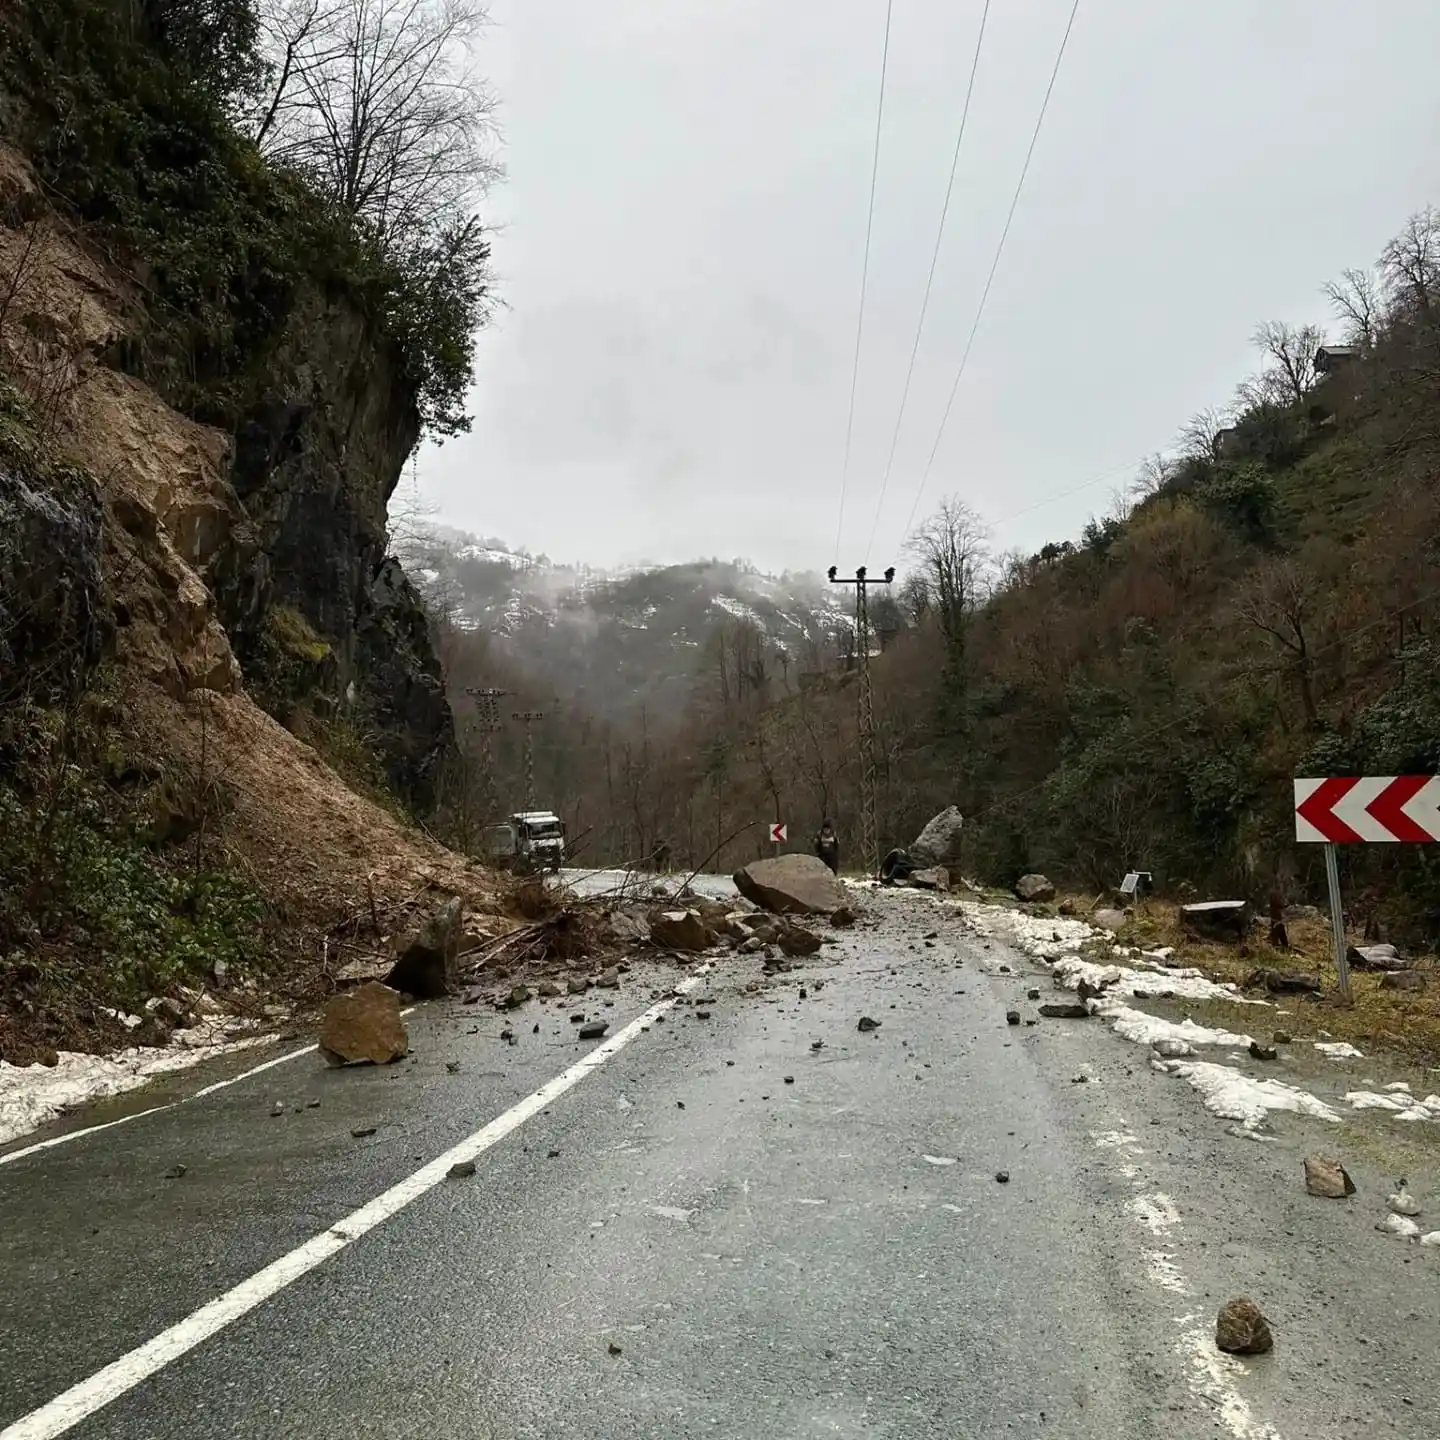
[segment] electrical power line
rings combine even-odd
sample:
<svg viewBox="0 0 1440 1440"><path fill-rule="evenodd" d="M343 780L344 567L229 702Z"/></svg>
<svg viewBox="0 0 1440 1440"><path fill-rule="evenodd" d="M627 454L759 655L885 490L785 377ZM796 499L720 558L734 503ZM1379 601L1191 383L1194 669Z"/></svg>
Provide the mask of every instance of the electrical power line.
<svg viewBox="0 0 1440 1440"><path fill-rule="evenodd" d="M874 541L897 450L926 319L957 172L959 159L968 119L991 1L985 0L980 22L944 197L919 315L896 419L866 551L867 558Z"/></svg>
<svg viewBox="0 0 1440 1440"><path fill-rule="evenodd" d="M1080 0L1074 0L1049 79L1007 215L969 334L915 498L905 525L905 534L909 533L934 464L974 343L1009 234L1078 11Z"/></svg>
<svg viewBox="0 0 1440 1440"><path fill-rule="evenodd" d="M846 492L851 458L859 370L862 346L869 263L872 239L888 66L888 56L894 0L887 0L882 51L880 83L876 114L869 195L859 302L846 429L846 433L835 550L838 557L843 527Z"/></svg>

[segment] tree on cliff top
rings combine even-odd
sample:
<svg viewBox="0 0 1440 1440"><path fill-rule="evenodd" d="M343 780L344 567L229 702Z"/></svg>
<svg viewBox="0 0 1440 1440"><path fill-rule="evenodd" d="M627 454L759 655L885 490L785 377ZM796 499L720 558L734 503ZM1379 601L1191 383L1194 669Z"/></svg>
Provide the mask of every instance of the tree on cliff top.
<svg viewBox="0 0 1440 1440"><path fill-rule="evenodd" d="M465 223L498 171L486 147L493 134L493 101L470 67L470 55L486 15L472 0L275 0L260 17L272 66L272 85L257 109L253 125L256 141L272 161L299 171L381 242L387 251L400 257Z"/></svg>
<svg viewBox="0 0 1440 1440"><path fill-rule="evenodd" d="M267 0L259 12L269 75L249 118L254 139L273 164L299 173L368 236L406 279L395 291L391 325L420 364L419 402L425 429L435 438L470 428L464 404L471 372L473 333L485 320L489 301L489 243L475 207L499 172L488 147L494 135L492 98L474 72L470 57L486 16L475 0Z"/></svg>

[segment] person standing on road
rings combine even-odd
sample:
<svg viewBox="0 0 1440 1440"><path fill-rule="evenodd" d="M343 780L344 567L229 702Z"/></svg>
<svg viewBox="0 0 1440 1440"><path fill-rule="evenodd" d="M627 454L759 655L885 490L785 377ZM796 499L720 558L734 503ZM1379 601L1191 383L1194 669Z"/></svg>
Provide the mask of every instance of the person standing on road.
<svg viewBox="0 0 1440 1440"><path fill-rule="evenodd" d="M833 873L838 875L838 839L831 821L826 817L814 841L816 855L830 868Z"/></svg>

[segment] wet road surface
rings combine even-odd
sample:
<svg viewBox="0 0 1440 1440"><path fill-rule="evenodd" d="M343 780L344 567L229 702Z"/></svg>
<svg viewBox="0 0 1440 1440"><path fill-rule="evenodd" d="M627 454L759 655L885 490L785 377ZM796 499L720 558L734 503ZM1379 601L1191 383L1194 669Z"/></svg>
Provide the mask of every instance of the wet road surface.
<svg viewBox="0 0 1440 1440"><path fill-rule="evenodd" d="M1186 1089L1149 1073L1143 1053L1088 1021L1008 1027L1004 1014L1037 980L1022 959L976 940L950 915L918 900L873 906L874 925L838 932L812 963L762 983L753 958L727 956L632 1039L477 1155L474 1177L429 1184L369 1230L142 1379L123 1369L156 1336L338 1226L559 1076L594 1047L576 1042L571 1012L603 1013L615 1032L665 999L678 973L637 965L622 989L499 1015L476 1006L431 1005L410 1019L414 1063L332 1072L312 1053L197 1101L0 1166L0 1440L208 1437L724 1437L1239 1437L1243 1440L1440 1434L1440 1411L1426 1376L1440 1326L1432 1253L1377 1239L1361 1212L1306 1198L1291 1173L1315 1129L1297 1120L1270 1146L1229 1138ZM1277 1331L1276 1354L1241 1363L1219 1356L1209 1342L1218 1305L1247 1291L1261 1300ZM117 1397L74 1425L55 1398L110 1365L120 1369Z"/></svg>

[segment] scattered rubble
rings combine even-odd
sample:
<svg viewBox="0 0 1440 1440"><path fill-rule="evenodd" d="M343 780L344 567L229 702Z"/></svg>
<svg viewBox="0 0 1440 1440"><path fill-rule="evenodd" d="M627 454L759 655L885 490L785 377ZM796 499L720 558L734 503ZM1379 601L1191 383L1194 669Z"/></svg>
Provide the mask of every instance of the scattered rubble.
<svg viewBox="0 0 1440 1440"><path fill-rule="evenodd" d="M1042 874L1032 873L1024 875L1016 882L1015 891L1017 897L1023 901L1032 903L1052 901L1056 895L1056 888L1052 882Z"/></svg>
<svg viewBox="0 0 1440 1440"><path fill-rule="evenodd" d="M863 1033L870 1032L880 1028L881 1022L863 1014L859 1019L857 1025L857 1030Z"/></svg>
<svg viewBox="0 0 1440 1440"><path fill-rule="evenodd" d="M791 958L797 958L815 954L821 947L821 940L819 936L801 926L792 923L786 925L779 933L777 940L779 947L784 955Z"/></svg>
<svg viewBox="0 0 1440 1440"><path fill-rule="evenodd" d="M1260 1309L1251 1299L1241 1297L1230 1301L1220 1310L1216 1324L1216 1345L1221 1351L1232 1354L1253 1355L1267 1353L1273 1349L1274 1341L1270 1326Z"/></svg>
<svg viewBox="0 0 1440 1440"><path fill-rule="evenodd" d="M837 928L847 928L855 925L856 917L854 910L849 905L842 905L833 911L830 916L830 923Z"/></svg>
<svg viewBox="0 0 1440 1440"><path fill-rule="evenodd" d="M454 1179L464 1179L473 1177L476 1173L477 1166L475 1160L461 1160L452 1164L447 1173L447 1178Z"/></svg>
<svg viewBox="0 0 1440 1440"><path fill-rule="evenodd" d="M325 1010L318 1042L321 1054L329 1064L337 1066L353 1062L387 1064L408 1054L408 1035L400 1010L400 994L386 985L370 981L354 990L338 994L329 1001Z"/></svg>
<svg viewBox="0 0 1440 1440"><path fill-rule="evenodd" d="M1264 1062L1272 1062L1278 1060L1278 1050L1273 1046L1266 1045L1252 1039L1248 1047L1248 1052L1253 1059Z"/></svg>
<svg viewBox="0 0 1440 1440"><path fill-rule="evenodd" d="M715 941L715 934L707 926L700 913L695 909L661 911L651 917L649 931L651 941L662 948L690 952L700 952L709 948Z"/></svg>
<svg viewBox="0 0 1440 1440"><path fill-rule="evenodd" d="M1318 978L1298 972L1283 972L1267 967L1261 967L1250 973L1245 982L1245 987L1251 989L1259 988L1273 994L1285 994L1300 993L1321 994L1322 986Z"/></svg>
<svg viewBox="0 0 1440 1440"><path fill-rule="evenodd" d="M912 871L909 877L909 885L914 888L928 890L947 891L950 886L950 874L944 867L932 866Z"/></svg>
<svg viewBox="0 0 1440 1440"><path fill-rule="evenodd" d="M1349 1174L1337 1160L1327 1156L1316 1154L1304 1157L1305 1188L1309 1194L1323 1198L1343 1199L1356 1193L1356 1188Z"/></svg>
<svg viewBox="0 0 1440 1440"><path fill-rule="evenodd" d="M1060 1018L1071 1019L1088 1018L1092 1013L1085 1004L1077 1002L1047 1002L1039 1005L1039 1014L1047 1018Z"/></svg>
<svg viewBox="0 0 1440 1440"><path fill-rule="evenodd" d="M1369 971L1391 972L1408 971L1414 962L1401 956L1393 944L1376 944L1365 946L1348 946L1347 958L1351 968Z"/></svg>
<svg viewBox="0 0 1440 1440"><path fill-rule="evenodd" d="M451 896L396 944L394 963L384 982L397 991L422 999L440 998L454 990L458 976L458 963L462 915L461 902L459 896Z"/></svg>
<svg viewBox="0 0 1440 1440"><path fill-rule="evenodd" d="M1415 992L1426 990L1427 985L1426 974L1417 970L1388 972L1382 975L1379 988L1386 990L1408 991Z"/></svg>
<svg viewBox="0 0 1440 1440"><path fill-rule="evenodd" d="M608 1022L603 1020L597 1020L581 1024L577 1034L580 1040L598 1039L603 1038L608 1028Z"/></svg>
<svg viewBox="0 0 1440 1440"><path fill-rule="evenodd" d="M1214 900L1184 905L1179 908L1179 918L1183 926L1198 937L1214 940L1236 942L1243 940L1249 932L1253 917L1249 902L1244 900Z"/></svg>

